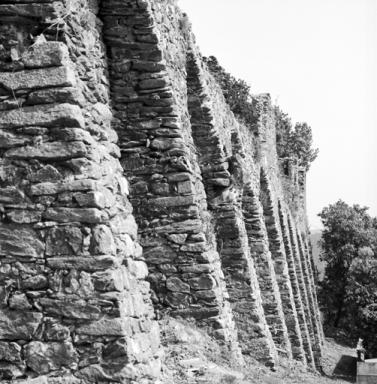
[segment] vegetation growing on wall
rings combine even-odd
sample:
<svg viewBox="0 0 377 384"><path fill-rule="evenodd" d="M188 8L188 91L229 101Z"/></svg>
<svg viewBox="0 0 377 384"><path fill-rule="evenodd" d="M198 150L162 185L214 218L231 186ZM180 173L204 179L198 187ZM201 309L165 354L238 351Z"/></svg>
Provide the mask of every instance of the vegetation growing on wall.
<svg viewBox="0 0 377 384"><path fill-rule="evenodd" d="M356 339L361 336L368 341L369 351L377 353L377 343L375 339L375 334L377 330L377 220L367 213L368 208L357 205L351 206L340 200L333 204L325 207L319 215L324 226L321 243L322 249L321 257L326 263L324 280L320 284L320 299L323 309L325 325L329 327L335 327L345 330L350 337Z"/></svg>
<svg viewBox="0 0 377 384"><path fill-rule="evenodd" d="M318 154L318 149L313 148L313 139L311 127L306 123L296 123L293 129L293 126L290 117L286 114L276 105L274 109L276 125L276 137L278 157L282 159L291 158L296 158L298 161L298 165L303 167L308 170L311 164L316 158Z"/></svg>
<svg viewBox="0 0 377 384"><path fill-rule="evenodd" d="M237 116L236 117L247 125L253 125L254 120L250 90L250 86L243 80L236 78L227 72L218 62L217 58L213 56L203 58L212 74L220 86L224 95L225 99L233 113Z"/></svg>
<svg viewBox="0 0 377 384"><path fill-rule="evenodd" d="M310 165L316 158L318 154L318 149L313 148L312 128L306 123L296 123L294 127L288 115L281 111L279 107L275 105L274 111L276 126L276 136L278 157L281 159L293 158L297 159L299 166L309 169ZM230 108L237 118L248 126L253 126L255 120L250 87L244 80L236 78L226 71L219 63L216 57L215 56L203 57L211 73L215 78L222 90L224 96Z"/></svg>

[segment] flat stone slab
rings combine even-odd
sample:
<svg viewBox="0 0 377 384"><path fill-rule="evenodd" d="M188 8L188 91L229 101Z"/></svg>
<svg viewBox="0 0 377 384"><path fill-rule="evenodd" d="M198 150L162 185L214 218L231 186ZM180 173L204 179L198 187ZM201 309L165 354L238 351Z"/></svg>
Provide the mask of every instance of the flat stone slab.
<svg viewBox="0 0 377 384"><path fill-rule="evenodd" d="M92 223L92 224L105 222L108 218L108 216L105 212L95 208L49 208L43 213L43 217L48 220L52 220L58 222L77 222Z"/></svg>
<svg viewBox="0 0 377 384"><path fill-rule="evenodd" d="M67 46L64 43L55 41L49 41L43 43L37 44L30 48L25 51L21 56L21 60L24 64L26 68L44 68L52 66L58 66L62 65L68 61L69 55Z"/></svg>
<svg viewBox="0 0 377 384"><path fill-rule="evenodd" d="M87 152L86 146L81 142L49 142L34 146L29 146L21 147L13 149L7 151L4 156L8 158L21 159L28 159L51 160L62 160L76 158L85 156Z"/></svg>
<svg viewBox="0 0 377 384"><path fill-rule="evenodd" d="M31 126L54 127L77 127L84 128L85 124L81 110L78 106L64 103L64 104L41 105L21 108L3 112L0 113L0 129L8 128L8 129Z"/></svg>
<svg viewBox="0 0 377 384"><path fill-rule="evenodd" d="M0 85L9 90L17 91L20 90L27 90L44 88L55 87L70 87L76 85L76 79L74 71L68 66L63 66L59 67L51 67L38 69L24 70L17 72L0 72Z"/></svg>
<svg viewBox="0 0 377 384"><path fill-rule="evenodd" d="M44 245L38 238L36 233L33 229L29 228L23 228L15 226L7 225L0 225L0 255L8 257L12 257L13 256L17 257L30 258L43 258L44 252Z"/></svg>
<svg viewBox="0 0 377 384"><path fill-rule="evenodd" d="M5 309L0 309L0 339L15 340L28 340L32 338L38 327L41 321L43 316L41 313L22 311L23 312L16 311L12 311Z"/></svg>
<svg viewBox="0 0 377 384"><path fill-rule="evenodd" d="M12 4L0 5L0 15L10 16L14 16L36 18L44 19L45 20L50 19L54 19L58 18L61 12L59 9L59 2L55 2L47 4L41 3L43 4Z"/></svg>

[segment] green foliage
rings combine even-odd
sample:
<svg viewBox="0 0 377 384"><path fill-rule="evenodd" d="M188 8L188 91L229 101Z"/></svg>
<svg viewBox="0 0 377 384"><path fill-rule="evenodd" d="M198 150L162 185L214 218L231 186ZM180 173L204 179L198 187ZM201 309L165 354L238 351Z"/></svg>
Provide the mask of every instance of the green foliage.
<svg viewBox="0 0 377 384"><path fill-rule="evenodd" d="M242 121L247 125L253 124L254 119L250 91L250 87L244 80L238 79L229 74L218 62L218 60L213 56L203 58L207 65L211 73L215 78L221 88L227 103L232 111L238 119Z"/></svg>
<svg viewBox="0 0 377 384"><path fill-rule="evenodd" d="M373 340L377 327L377 230L376 219L371 217L367 212L368 208L357 205L350 206L340 200L339 201L323 209L320 214L324 227L321 243L322 251L321 257L326 263L324 280L320 284L319 294L323 309L325 325L339 327L347 331L351 337L357 339L360 335L367 340L369 349L377 353L377 341Z"/></svg>
<svg viewBox="0 0 377 384"><path fill-rule="evenodd" d="M282 159L290 158L294 158L298 160L298 164L308 170L311 164L316 158L318 154L318 149L312 148L313 142L311 127L306 123L296 123L294 129L293 129L291 120L288 115L282 112L280 108L276 106L274 109L276 125L276 137L278 157Z"/></svg>

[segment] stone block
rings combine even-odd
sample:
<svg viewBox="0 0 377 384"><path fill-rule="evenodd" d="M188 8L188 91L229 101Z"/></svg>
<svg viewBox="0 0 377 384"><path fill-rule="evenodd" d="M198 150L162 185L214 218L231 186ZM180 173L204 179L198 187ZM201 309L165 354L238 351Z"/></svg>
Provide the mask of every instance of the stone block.
<svg viewBox="0 0 377 384"><path fill-rule="evenodd" d="M77 328L76 331L77 334L81 334L95 336L125 336L125 332L120 318L108 319L104 318L99 320L95 321Z"/></svg>
<svg viewBox="0 0 377 384"><path fill-rule="evenodd" d="M55 88L43 89L31 92L28 96L27 100L27 104L30 105L43 104L62 103L77 104L82 105L84 102L84 98L83 96L77 87L67 87L63 88Z"/></svg>
<svg viewBox="0 0 377 384"><path fill-rule="evenodd" d="M76 85L76 80L74 71L68 66L54 67L39 69L27 70L16 72L0 72L0 85L7 89L12 91L27 90L55 87L72 87Z"/></svg>
<svg viewBox="0 0 377 384"><path fill-rule="evenodd" d="M176 292L190 293L190 285L184 282L180 279L178 277L172 276L173 277L169 277L166 281L166 288L171 291Z"/></svg>
<svg viewBox="0 0 377 384"><path fill-rule="evenodd" d="M12 133L4 131L0 131L0 149L5 149L17 147L25 145L31 143L32 140L31 137L19 135L16 135Z"/></svg>
<svg viewBox="0 0 377 384"><path fill-rule="evenodd" d="M174 261L177 256L177 253L171 248L167 246L161 245L162 246L158 246L151 248L145 248L144 251L144 256L148 264L153 264L170 263L174 264Z"/></svg>
<svg viewBox="0 0 377 384"><path fill-rule="evenodd" d="M30 228L25 228L13 225L0 224L0 255L8 257L35 258L43 258L44 254L44 244L39 240L36 232Z"/></svg>
<svg viewBox="0 0 377 384"><path fill-rule="evenodd" d="M62 223L71 222L78 222L95 224L98 223L102 223L108 220L108 214L96 208L48 208L43 214L44 219L50 220Z"/></svg>
<svg viewBox="0 0 377 384"><path fill-rule="evenodd" d="M42 313L24 311L16 311L5 309L0 309L0 339L15 340L30 340L34 335L41 322L43 317Z"/></svg>
<svg viewBox="0 0 377 384"><path fill-rule="evenodd" d="M41 221L42 213L41 211L36 211L24 209L16 209L14 210L9 210L6 212L6 216L11 222L19 224L26 224L35 223Z"/></svg>
<svg viewBox="0 0 377 384"><path fill-rule="evenodd" d="M10 362L16 363L21 362L21 349L20 345L14 342L6 342L0 341L0 360Z"/></svg>
<svg viewBox="0 0 377 384"><path fill-rule="evenodd" d="M56 183L50 182L46 182L33 185L30 189L30 195L51 195L65 192L84 191L92 191L98 189L98 183L93 180L83 179L81 180L75 180L68 182L60 182Z"/></svg>
<svg viewBox="0 0 377 384"><path fill-rule="evenodd" d="M63 160L86 156L87 152L87 148L83 143L79 142L64 143L60 142L47 142L39 145L33 146L27 146L9 150L5 152L4 156L9 158L18 159L28 159L51 160Z"/></svg>
<svg viewBox="0 0 377 384"><path fill-rule="evenodd" d="M28 4L12 4L0 5L0 15L11 16L25 17L41 19L45 20L50 19L50 20L55 19L61 15L61 8L59 3L55 1L55 2L48 4L40 4L36 3Z"/></svg>
<svg viewBox="0 0 377 384"><path fill-rule="evenodd" d="M105 225L98 225L93 229L92 233L90 249L92 254L115 254L116 250L114 239L111 231L109 227Z"/></svg>
<svg viewBox="0 0 377 384"><path fill-rule="evenodd" d="M80 271L81 270L92 272L100 271L104 271L110 268L119 268L120 264L118 259L112 256L106 256L90 257L81 257L77 256L71 257L65 257L47 258L47 264L51 269L55 269L68 270L72 269Z"/></svg>
<svg viewBox="0 0 377 384"><path fill-rule="evenodd" d="M101 308L95 305L89 304L84 300L76 299L67 297L62 299L44 298L38 299L38 305L42 306L45 313L56 316L62 316L68 318L78 319L85 320L91 320L98 319L101 314Z"/></svg>
<svg viewBox="0 0 377 384"><path fill-rule="evenodd" d="M72 226L63 226L59 227L56 227L49 230L46 237L46 255L49 256L72 255L79 255L83 250L83 243L84 237L80 229L80 228Z"/></svg>
<svg viewBox="0 0 377 384"><path fill-rule="evenodd" d="M64 43L56 41L48 41L38 44L36 44L25 51L21 56L21 60L26 68L43 68L53 66L60 66L68 62L69 56L68 48Z"/></svg>
<svg viewBox="0 0 377 384"><path fill-rule="evenodd" d="M168 208L171 207L175 207L191 205L195 203L195 198L192 194L191 196L182 196L162 197L148 200L151 205L159 207L164 207Z"/></svg>
<svg viewBox="0 0 377 384"><path fill-rule="evenodd" d="M192 288L196 290L207 290L215 288L217 284L216 283L215 279L210 275L202 275L202 276L194 278L189 279L189 283L191 287Z"/></svg>
<svg viewBox="0 0 377 384"><path fill-rule="evenodd" d="M33 341L25 346L24 349L25 358L27 366L35 372L39 374L43 374L63 368L61 367L73 368L77 368L78 355L75 349L71 343L66 341L62 343L55 342L45 343L38 341Z"/></svg>
<svg viewBox="0 0 377 384"><path fill-rule="evenodd" d="M85 122L81 110L78 106L69 104L53 104L49 105L42 105L26 107L8 111L0 112L0 129L8 128L8 129L31 126L52 127L78 127L85 128Z"/></svg>
<svg viewBox="0 0 377 384"><path fill-rule="evenodd" d="M3 188L0 188L0 204L9 205L16 205L29 202L23 191L15 187L11 186Z"/></svg>

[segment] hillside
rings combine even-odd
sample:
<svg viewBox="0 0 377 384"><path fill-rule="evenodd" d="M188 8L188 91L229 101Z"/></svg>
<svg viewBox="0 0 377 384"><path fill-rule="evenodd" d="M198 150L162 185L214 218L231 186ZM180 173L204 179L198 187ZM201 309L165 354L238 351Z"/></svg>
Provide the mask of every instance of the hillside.
<svg viewBox="0 0 377 384"><path fill-rule="evenodd" d="M227 357L223 355L216 342L204 333L188 324L169 320L160 323L163 334L162 342L166 347L164 365L164 384L197 384L201 383L210 384L299 384L344 384L356 382L356 365L355 350L337 343L332 339L326 339L324 344L322 361L323 369L323 374L308 369L300 363L282 359L280 366L273 372L257 361L252 359L247 359L245 367L230 366Z"/></svg>

